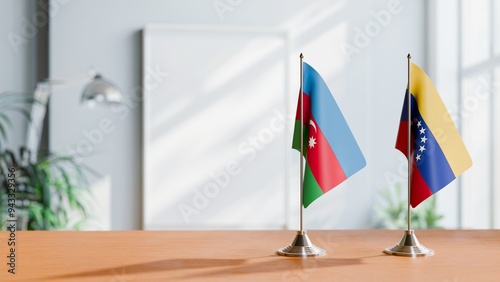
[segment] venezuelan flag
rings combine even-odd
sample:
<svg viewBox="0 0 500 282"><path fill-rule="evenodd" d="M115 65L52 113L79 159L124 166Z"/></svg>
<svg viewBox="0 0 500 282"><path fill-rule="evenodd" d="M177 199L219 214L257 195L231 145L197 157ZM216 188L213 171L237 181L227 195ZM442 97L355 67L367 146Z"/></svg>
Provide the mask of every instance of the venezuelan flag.
<svg viewBox="0 0 500 282"><path fill-rule="evenodd" d="M472 160L445 106L431 80L416 64L410 64L411 121L408 121L408 90L407 88L395 147L407 157L408 151L408 122L411 122L411 180L410 203L412 207L416 207L423 201L447 185L472 166Z"/></svg>
<svg viewBox="0 0 500 282"><path fill-rule="evenodd" d="M360 149L346 121L326 84L320 75L308 63L303 63L303 82L304 102L303 107L304 111L302 120L300 108L301 103L299 95L292 147L300 152L300 126L302 122L304 129L304 150L303 155L306 159L306 165L304 173L303 194L303 204L306 208L315 200L364 167L366 162Z"/></svg>

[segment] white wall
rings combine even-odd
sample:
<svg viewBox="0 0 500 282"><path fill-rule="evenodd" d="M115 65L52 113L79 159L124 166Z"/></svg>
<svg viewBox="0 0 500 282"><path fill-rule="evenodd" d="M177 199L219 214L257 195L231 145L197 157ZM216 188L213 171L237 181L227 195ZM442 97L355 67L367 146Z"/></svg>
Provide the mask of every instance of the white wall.
<svg viewBox="0 0 500 282"><path fill-rule="evenodd" d="M460 131L462 137L474 164L462 176L440 192L438 198L439 212L444 215L443 226L450 228L478 229L497 228L500 217L498 206L500 202L498 195L498 175L497 171L498 161L497 137L499 133L497 112L499 108L495 93L499 79L495 75L495 71L498 67L498 54L492 51L498 48L492 29L496 29L493 13L490 4L497 1L479 1L475 2L447 0L433 2L428 8L434 25L429 29L430 41L429 52L434 82Z"/></svg>
<svg viewBox="0 0 500 282"><path fill-rule="evenodd" d="M141 119L140 102L134 99L141 82L141 31L147 23L156 23L245 26L282 28L290 32L292 53L304 52L308 61L322 74L341 108L367 159L367 167L337 188L321 198L306 211L306 227L310 229L325 228L369 228L373 214L373 206L378 189L390 185L385 176L396 175L403 156L393 148L406 84L406 53L411 52L415 62L425 69L425 2L405 0L392 9L391 19L381 25L376 23L374 13L388 9L388 1L272 1L166 1L72 0L61 6L58 14L52 18L50 34L50 64L52 77L72 77L91 65L118 84L130 101L129 106L119 113L106 108L87 109L78 105L80 90L77 86L57 91L52 95L50 121L51 129L50 142L53 149L67 150L68 146L85 151L92 151L85 158L86 163L101 173L102 177L94 179L94 189L99 206L95 212L98 218L96 227L104 229L141 229ZM106 118L112 123L112 132L106 133L99 129L99 123ZM223 13L215 11L214 4L234 3ZM346 57L340 48L349 44L356 52ZM360 38L358 30L372 29L373 37ZM297 222L296 209L291 208L290 222ZM298 86L297 82L289 86L294 97ZM293 60L291 72L297 74L298 68Z"/></svg>
<svg viewBox="0 0 500 282"><path fill-rule="evenodd" d="M35 5L34 1L26 0L5 0L0 2L0 61L2 65L0 69L0 92L9 92L26 93L31 94L35 88L36 80L36 30L32 30L27 28L35 12ZM10 148L15 148L24 143L24 139L26 128L26 120L17 114L13 114L14 126L10 131L12 135L9 138L8 143Z"/></svg>

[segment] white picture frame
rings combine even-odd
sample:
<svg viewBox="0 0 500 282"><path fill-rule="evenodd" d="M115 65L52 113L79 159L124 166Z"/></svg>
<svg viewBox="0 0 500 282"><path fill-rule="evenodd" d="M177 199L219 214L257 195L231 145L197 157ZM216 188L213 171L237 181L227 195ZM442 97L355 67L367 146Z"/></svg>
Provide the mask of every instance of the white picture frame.
<svg viewBox="0 0 500 282"><path fill-rule="evenodd" d="M217 26L149 25L143 30L143 89L142 130L143 192L143 230L164 229L284 229L287 225L289 160L291 152L291 128L293 124L289 108L296 102L296 95L290 95L288 62L289 54L288 34L280 30Z"/></svg>

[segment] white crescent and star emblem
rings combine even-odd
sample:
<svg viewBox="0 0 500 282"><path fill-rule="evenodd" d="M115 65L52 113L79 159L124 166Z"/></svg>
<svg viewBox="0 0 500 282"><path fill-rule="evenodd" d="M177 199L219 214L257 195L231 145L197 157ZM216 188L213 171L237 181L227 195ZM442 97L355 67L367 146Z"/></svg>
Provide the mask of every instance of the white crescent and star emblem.
<svg viewBox="0 0 500 282"><path fill-rule="evenodd" d="M309 120L309 124L314 128L316 134L317 130L316 125L313 121L314 120Z"/></svg>
<svg viewBox="0 0 500 282"><path fill-rule="evenodd" d="M316 143L316 138L315 138L312 136L309 137L308 145L310 149L315 147L314 146L318 143ZM310 125L314 128L314 132L317 133L317 129L316 124L312 121L314 120L309 120L309 125Z"/></svg>

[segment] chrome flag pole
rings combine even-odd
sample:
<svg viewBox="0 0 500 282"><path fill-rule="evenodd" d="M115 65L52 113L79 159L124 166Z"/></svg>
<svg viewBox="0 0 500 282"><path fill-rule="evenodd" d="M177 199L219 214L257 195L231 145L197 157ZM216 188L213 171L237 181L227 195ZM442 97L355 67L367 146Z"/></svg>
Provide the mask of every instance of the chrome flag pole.
<svg viewBox="0 0 500 282"><path fill-rule="evenodd" d="M303 127L304 121L303 78L303 55L301 52L300 57L300 132L300 173L299 171L300 179L300 229L297 233L293 242L286 247L282 248L277 251L277 255L284 256L299 257L318 256L325 255L326 251L312 244L307 234L306 230L303 229L303 199L304 195L303 191L304 173L304 160L305 156L304 149L304 131Z"/></svg>
<svg viewBox="0 0 500 282"><path fill-rule="evenodd" d="M300 211L300 232L303 232L303 199L304 195L303 191L304 185L303 186L304 176L304 147L304 128L303 124L304 118L304 104L303 100L304 96L303 85L303 55L301 52L300 56L300 120L301 118L300 126L300 153L301 151L299 172L300 178L300 185L299 183L300 191L299 207Z"/></svg>
<svg viewBox="0 0 500 282"><path fill-rule="evenodd" d="M412 122L413 124L411 109L411 71L410 73L411 65L411 56L408 52L407 58L408 62L408 70L407 107L408 130L407 131L407 148L408 170L408 192L407 215L407 229L399 244L386 248L383 252L390 255L407 256L411 257L424 256L430 256L434 255L434 250L426 248L426 247L420 244L414 232L411 228L411 187L412 159L412 151L411 146L413 141L412 136Z"/></svg>

